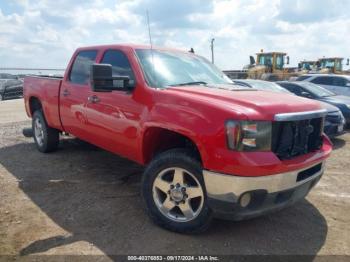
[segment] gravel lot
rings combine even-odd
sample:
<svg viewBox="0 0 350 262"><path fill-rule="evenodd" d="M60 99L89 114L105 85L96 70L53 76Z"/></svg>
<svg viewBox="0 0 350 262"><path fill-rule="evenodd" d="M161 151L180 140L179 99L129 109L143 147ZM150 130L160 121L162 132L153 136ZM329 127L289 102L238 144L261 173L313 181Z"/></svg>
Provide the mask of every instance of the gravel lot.
<svg viewBox="0 0 350 262"><path fill-rule="evenodd" d="M336 147L328 162L326 171L320 182L305 200L286 210L260 218L241 222L215 221L209 231L200 235L181 235L166 231L152 224L144 212L140 195L140 179L143 168L129 161L72 138L67 138L63 140L58 151L50 154L42 154L37 151L31 139L22 137L22 128L30 126L30 122L25 115L22 100L0 102L0 255L55 254L149 254L268 254L350 255L350 134L344 135L333 141Z"/></svg>

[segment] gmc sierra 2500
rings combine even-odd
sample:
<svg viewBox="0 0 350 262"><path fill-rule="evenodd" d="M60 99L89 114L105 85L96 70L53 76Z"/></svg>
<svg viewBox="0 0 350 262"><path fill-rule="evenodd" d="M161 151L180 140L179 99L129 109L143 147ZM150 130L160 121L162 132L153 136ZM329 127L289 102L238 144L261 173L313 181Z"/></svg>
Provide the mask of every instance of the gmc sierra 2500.
<svg viewBox="0 0 350 262"><path fill-rule="evenodd" d="M207 60L194 54L175 50L136 45L110 45L79 48L73 55L63 78L27 76L24 82L25 105L27 113L32 119L32 126L36 145L40 152L54 151L58 146L60 132L65 132L112 152L147 166L143 174L142 193L149 216L157 223L165 228L179 232L196 232L205 230L214 216L236 220L254 217L273 210L277 210L305 197L323 174L325 160L330 154L332 147L328 138L322 134L325 111L318 102L290 95L254 90L234 85L226 76Z"/></svg>

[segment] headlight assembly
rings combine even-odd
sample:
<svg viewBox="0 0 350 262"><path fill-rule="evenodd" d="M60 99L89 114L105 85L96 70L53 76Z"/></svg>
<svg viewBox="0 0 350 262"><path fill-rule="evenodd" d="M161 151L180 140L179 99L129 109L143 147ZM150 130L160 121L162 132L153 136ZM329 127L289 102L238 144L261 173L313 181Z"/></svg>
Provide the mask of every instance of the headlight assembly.
<svg viewBox="0 0 350 262"><path fill-rule="evenodd" d="M226 122L226 129L227 145L229 149L239 151L271 151L272 129L272 123L268 121L240 121L230 120Z"/></svg>

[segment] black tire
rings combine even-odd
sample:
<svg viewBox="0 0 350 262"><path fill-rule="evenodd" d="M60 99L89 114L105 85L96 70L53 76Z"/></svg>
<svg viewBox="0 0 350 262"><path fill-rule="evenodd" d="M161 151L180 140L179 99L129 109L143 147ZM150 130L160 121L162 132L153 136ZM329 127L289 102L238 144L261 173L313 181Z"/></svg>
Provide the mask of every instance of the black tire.
<svg viewBox="0 0 350 262"><path fill-rule="evenodd" d="M164 228L173 231L181 233L199 233L205 231L209 226L212 219L212 210L208 207L204 180L202 174L202 168L200 163L187 149L173 149L162 153L155 158L149 165L144 172L142 182L142 194L145 204L147 213L154 222ZM203 199L204 199L203 205L199 213L193 220L185 222L177 222L170 219L161 213L157 206L153 197L153 184L158 175L164 170L174 167L183 169L191 173L199 182L202 188L204 195Z"/></svg>
<svg viewBox="0 0 350 262"><path fill-rule="evenodd" d="M34 112L32 119L32 126L34 141L36 145L38 150L43 153L53 152L57 149L59 142L59 131L56 129L49 127L47 123L43 113L42 110L38 110ZM43 130L41 137L42 137L41 141L39 141L36 129L35 130L35 125L36 121L40 121L40 122L42 126L42 132Z"/></svg>

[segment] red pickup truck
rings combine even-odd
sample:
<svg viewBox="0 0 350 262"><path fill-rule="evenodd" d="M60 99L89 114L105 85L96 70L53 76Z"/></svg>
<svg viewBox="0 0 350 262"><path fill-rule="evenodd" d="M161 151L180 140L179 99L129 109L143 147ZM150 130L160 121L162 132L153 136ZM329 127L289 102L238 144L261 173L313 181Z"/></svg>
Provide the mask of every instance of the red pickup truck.
<svg viewBox="0 0 350 262"><path fill-rule="evenodd" d="M318 102L291 95L243 88L235 85L219 70L205 59L190 52L136 45L110 45L79 48L73 55L63 78L30 76L24 79L24 95L27 114L31 117L35 143L40 152L53 152L58 146L60 133L65 132L107 150L147 166L144 171L142 183L142 194L148 214L156 223L168 229L179 232L198 232L206 229L213 217L217 217L238 220L255 217L287 206L305 197L323 174L325 160L330 154L332 147L331 142L323 133L323 124L326 111Z"/></svg>

